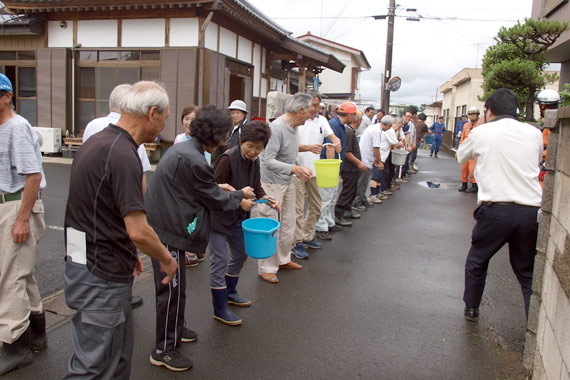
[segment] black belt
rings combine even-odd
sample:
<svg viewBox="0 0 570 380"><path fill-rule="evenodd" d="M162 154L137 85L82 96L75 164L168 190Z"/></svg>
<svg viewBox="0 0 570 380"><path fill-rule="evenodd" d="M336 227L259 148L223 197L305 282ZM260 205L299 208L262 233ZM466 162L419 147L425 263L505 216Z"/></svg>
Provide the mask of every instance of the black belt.
<svg viewBox="0 0 570 380"><path fill-rule="evenodd" d="M497 202L485 201L487 202L482 202L482 205L490 206L495 205L514 206L517 207L526 207L539 208L539 206L524 205L513 202Z"/></svg>

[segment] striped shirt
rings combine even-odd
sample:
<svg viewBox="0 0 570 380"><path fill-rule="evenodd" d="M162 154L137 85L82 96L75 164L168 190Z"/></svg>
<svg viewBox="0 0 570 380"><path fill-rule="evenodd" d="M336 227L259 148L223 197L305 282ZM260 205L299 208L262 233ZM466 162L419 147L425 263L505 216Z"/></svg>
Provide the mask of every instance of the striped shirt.
<svg viewBox="0 0 570 380"><path fill-rule="evenodd" d="M42 166L42 159L40 149L39 137L27 120L20 115L16 115L0 126L0 192L5 193L14 193L23 190L26 180L28 174L42 173L42 179L40 185L40 190L44 189L47 184Z"/></svg>

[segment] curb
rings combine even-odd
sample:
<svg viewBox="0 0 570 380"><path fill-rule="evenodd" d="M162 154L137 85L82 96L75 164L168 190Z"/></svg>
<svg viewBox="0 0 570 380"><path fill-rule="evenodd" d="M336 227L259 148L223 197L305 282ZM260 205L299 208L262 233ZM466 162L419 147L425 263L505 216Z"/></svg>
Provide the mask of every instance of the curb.
<svg viewBox="0 0 570 380"><path fill-rule="evenodd" d="M76 311L68 307L65 300L64 290L62 289L42 299L43 304L46 317L46 329L48 332L56 329L65 324L75 315ZM150 278L153 278L153 270L148 256L143 255L142 260L144 264L145 271L135 278L133 286L133 291L142 282L146 281Z"/></svg>

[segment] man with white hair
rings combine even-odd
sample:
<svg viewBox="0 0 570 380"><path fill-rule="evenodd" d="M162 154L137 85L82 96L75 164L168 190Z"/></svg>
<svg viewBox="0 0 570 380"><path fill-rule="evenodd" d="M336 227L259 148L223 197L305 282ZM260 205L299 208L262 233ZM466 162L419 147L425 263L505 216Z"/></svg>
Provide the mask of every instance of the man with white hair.
<svg viewBox="0 0 570 380"><path fill-rule="evenodd" d="M111 112L106 116L95 119L88 123L84 131L82 139L83 143L84 143L93 135L99 132L111 124L116 124L120 117L120 102L132 85L128 84L120 84L114 88L109 97L109 108ZM151 165L146 152L144 144L140 144L138 148L137 152L141 161L143 172L142 187L144 195L146 189L146 172L151 170ZM143 299L141 296L133 295L131 301L131 307L134 308L143 304Z"/></svg>
<svg viewBox="0 0 570 380"><path fill-rule="evenodd" d="M133 85L128 84L120 84L114 88L109 97L109 105L110 113L106 116L95 119L88 123L83 133L82 139L84 143L93 135L99 132L111 124L115 124L119 120L121 111L119 103L125 94ZM144 173L151 170L151 165L143 143L138 148L137 152L141 161L143 172ZM143 192L145 191L146 185L146 177L143 173Z"/></svg>
<svg viewBox="0 0 570 380"><path fill-rule="evenodd" d="M178 269L176 261L147 222L142 187L142 171L137 149L143 142L152 142L163 129L169 113L168 95L162 86L154 82L142 81L132 86L120 101L121 116L119 120L88 139L75 156L71 171L69 193L64 221L66 248L65 291L67 305L77 311L71 321L73 352L64 379L91 378L130 378L131 358L134 345L134 337L132 312L129 303L134 275L143 271L142 263L137 254L137 248L160 262L160 270L166 273L165 283L171 281Z"/></svg>
<svg viewBox="0 0 570 380"><path fill-rule="evenodd" d="M295 200L296 189L293 180L294 176L302 182L308 182L314 175L310 169L295 164L299 148L296 128L304 124L307 118L312 96L305 93L296 93L285 103L285 114L270 123L271 137L265 149L260 155L261 171L261 184L267 195L281 204L281 224L279 232L276 254L266 259L258 259L258 271L261 278L270 283L280 282L276 274L279 269L302 269L301 265L291 260L291 252L296 225ZM275 218L277 213L265 205L261 205L259 216Z"/></svg>
<svg viewBox="0 0 570 380"><path fill-rule="evenodd" d="M360 139L359 146L362 157L362 161L368 169L360 173L356 196L354 200L354 208L359 211L365 211L367 207L372 207L372 203L367 200L366 195L366 191L369 185L374 165L380 172L385 168L381 159L380 149L382 141L382 133L384 129L389 129L394 121L393 116L387 115L381 119L380 123L373 124L366 129ZM381 193L379 197L371 196L370 200L373 200L377 203L381 203Z"/></svg>

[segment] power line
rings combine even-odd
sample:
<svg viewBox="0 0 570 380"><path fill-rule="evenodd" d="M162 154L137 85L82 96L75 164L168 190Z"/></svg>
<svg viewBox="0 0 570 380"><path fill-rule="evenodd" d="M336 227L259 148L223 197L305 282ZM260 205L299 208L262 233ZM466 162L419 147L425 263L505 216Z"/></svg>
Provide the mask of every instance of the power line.
<svg viewBox="0 0 570 380"><path fill-rule="evenodd" d="M337 15L337 17L332 21L331 22L328 27L327 27L322 35L322 37L325 37L327 33L331 30L334 25L338 20L338 19L348 6L352 0L348 0L345 4L343 8L341 9Z"/></svg>
<svg viewBox="0 0 570 380"><path fill-rule="evenodd" d="M430 16L418 15L417 17L421 19L425 19L441 21L455 21L478 22L515 22L519 20L515 19L484 19L464 18L445 16ZM347 19L364 19L373 18L373 16L356 16L334 17L315 17L312 16L308 17L272 17L272 19L279 20L328 20L328 19L332 20ZM408 18L408 15L395 15L395 17ZM329 29L331 27L326 27Z"/></svg>

